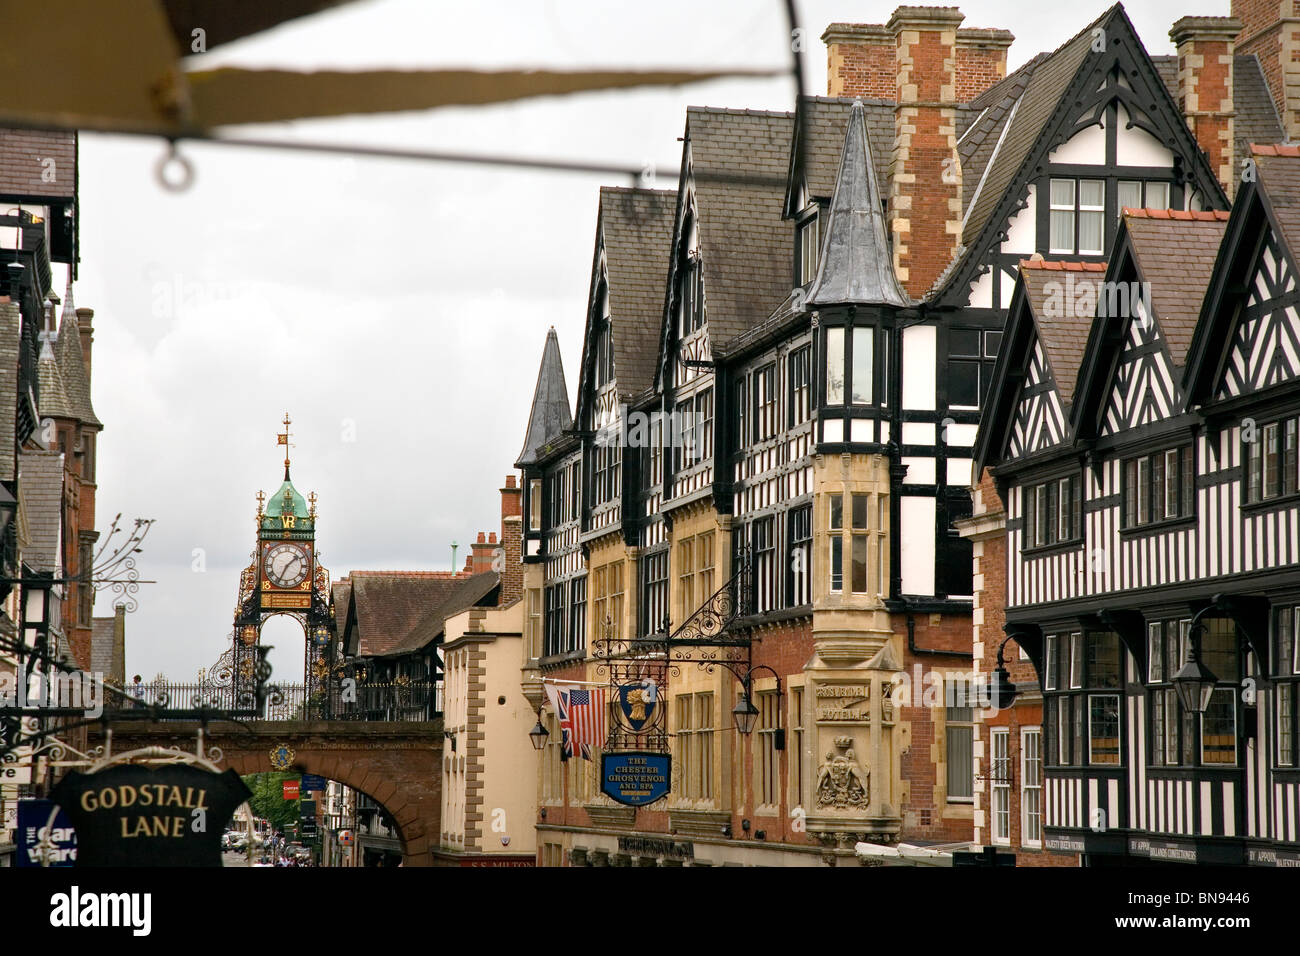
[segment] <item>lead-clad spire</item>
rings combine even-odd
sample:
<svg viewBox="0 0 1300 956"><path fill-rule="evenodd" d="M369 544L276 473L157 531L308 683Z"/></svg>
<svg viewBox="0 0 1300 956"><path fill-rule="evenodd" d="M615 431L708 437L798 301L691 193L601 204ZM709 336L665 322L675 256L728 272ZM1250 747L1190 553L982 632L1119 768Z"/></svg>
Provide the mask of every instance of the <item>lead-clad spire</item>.
<svg viewBox="0 0 1300 956"><path fill-rule="evenodd" d="M516 467L534 463L546 445L559 437L573 423L557 336L554 327L550 327L546 340L533 400L525 442Z"/></svg>
<svg viewBox="0 0 1300 956"><path fill-rule="evenodd" d="M842 304L908 306L912 303L897 281L885 232L884 214L874 171L865 122L865 110L861 100L855 100L851 107L836 185L826 221L816 277L808 291L807 302L814 306Z"/></svg>

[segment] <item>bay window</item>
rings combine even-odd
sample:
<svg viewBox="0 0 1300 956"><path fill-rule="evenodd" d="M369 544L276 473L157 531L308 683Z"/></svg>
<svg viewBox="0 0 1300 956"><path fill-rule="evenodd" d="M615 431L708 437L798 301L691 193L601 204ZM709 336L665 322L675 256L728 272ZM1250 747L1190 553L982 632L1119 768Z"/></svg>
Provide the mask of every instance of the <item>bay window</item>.
<svg viewBox="0 0 1300 956"><path fill-rule="evenodd" d="M842 327L827 327L825 335L826 404L830 406L843 405L870 405L877 402L875 378L877 361L876 337L878 332L874 326L860 326L847 330ZM885 404L882 394L879 404Z"/></svg>

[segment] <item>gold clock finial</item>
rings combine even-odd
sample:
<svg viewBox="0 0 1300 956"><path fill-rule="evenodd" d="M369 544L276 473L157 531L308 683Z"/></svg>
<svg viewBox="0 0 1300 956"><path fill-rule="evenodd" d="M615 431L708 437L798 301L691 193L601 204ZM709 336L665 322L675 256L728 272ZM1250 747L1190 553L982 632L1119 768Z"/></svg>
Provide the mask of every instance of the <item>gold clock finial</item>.
<svg viewBox="0 0 1300 956"><path fill-rule="evenodd" d="M310 508L309 517L314 521L316 517L316 505L317 497L314 491L308 494L308 499L310 503Z"/></svg>
<svg viewBox="0 0 1300 956"><path fill-rule="evenodd" d="M263 491L259 490L257 494L258 508L258 512L259 518L263 513L263 507L265 499L265 495Z"/></svg>

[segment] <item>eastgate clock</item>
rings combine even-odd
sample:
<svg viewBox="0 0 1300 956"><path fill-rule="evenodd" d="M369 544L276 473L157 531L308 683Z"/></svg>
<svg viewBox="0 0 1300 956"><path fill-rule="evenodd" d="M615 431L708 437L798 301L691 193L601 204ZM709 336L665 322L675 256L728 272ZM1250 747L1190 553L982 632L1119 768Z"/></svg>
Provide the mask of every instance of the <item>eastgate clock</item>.
<svg viewBox="0 0 1300 956"><path fill-rule="evenodd" d="M305 580L309 572L309 562L307 552L298 545L286 543L274 546L266 551L264 561L264 572L268 581L280 588L295 588Z"/></svg>

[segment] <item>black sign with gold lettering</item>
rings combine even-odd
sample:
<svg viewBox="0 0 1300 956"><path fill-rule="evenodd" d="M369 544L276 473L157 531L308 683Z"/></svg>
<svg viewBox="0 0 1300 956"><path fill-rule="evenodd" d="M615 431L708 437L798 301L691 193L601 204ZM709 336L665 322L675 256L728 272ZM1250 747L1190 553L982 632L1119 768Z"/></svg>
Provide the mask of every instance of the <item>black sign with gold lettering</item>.
<svg viewBox="0 0 1300 956"><path fill-rule="evenodd" d="M78 841L77 866L126 866L221 867L220 840L235 809L252 795L236 772L217 773L186 765L153 769L136 765L123 765L92 774L71 772L49 793L75 827Z"/></svg>

